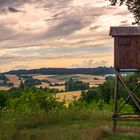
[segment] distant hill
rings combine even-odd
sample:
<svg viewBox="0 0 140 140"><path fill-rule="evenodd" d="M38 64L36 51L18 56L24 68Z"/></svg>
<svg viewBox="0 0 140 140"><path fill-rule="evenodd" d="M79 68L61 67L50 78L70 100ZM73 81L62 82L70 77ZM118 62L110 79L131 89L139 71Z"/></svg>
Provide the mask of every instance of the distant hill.
<svg viewBox="0 0 140 140"><path fill-rule="evenodd" d="M22 74L43 74L50 75L65 74L82 74L95 75L99 75L114 74L115 72L114 68L110 67L99 67L95 68L44 68L36 69L24 70L26 69L18 70L12 70L4 73L7 74L17 74L15 75Z"/></svg>

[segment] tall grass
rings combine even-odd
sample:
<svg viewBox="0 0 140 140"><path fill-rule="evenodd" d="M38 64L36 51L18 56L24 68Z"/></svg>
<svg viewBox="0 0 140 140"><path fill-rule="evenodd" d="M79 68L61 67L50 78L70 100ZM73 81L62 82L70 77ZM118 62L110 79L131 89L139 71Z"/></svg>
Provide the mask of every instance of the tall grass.
<svg viewBox="0 0 140 140"><path fill-rule="evenodd" d="M63 124L67 124L72 122L75 121L96 121L98 120L103 121L112 118L108 114L104 115L100 112L96 112L96 113L91 111L79 110L60 110L62 111L57 111L53 112L53 111L47 113L43 112L36 112L29 114L23 116L17 120L16 121L16 127L19 128L34 128L43 127L47 127L51 125Z"/></svg>
<svg viewBox="0 0 140 140"><path fill-rule="evenodd" d="M26 137L26 139L30 139L31 136L28 135L32 135L32 137L34 137L33 135L38 135L35 137L40 137L37 139L39 140L41 136L42 137L47 137L47 134L41 134L44 132L42 131L37 132L37 134L34 134L34 132L24 132L24 130L41 129L47 129L54 126L64 126L73 124L78 122L80 123L85 121L86 122L92 122L96 125L97 121L104 121L110 118L110 116L106 115L101 114L103 113L90 111L80 110L60 110L62 111L58 111L44 112L34 112L27 114L16 114L16 112L8 111L7 112L1 111L0 120L1 127L0 128L0 136L1 140L16 140L19 136L22 137Z"/></svg>
<svg viewBox="0 0 140 140"><path fill-rule="evenodd" d="M48 112L47 113L42 111L23 114L20 114L16 112L10 111L1 111L0 114L0 140L104 140L108 140L107 138L109 138L109 140L115 140L113 139L119 140L116 138L122 138L123 136L123 140L129 136L121 134L119 135L118 133L114 134L113 133L111 128L112 124L111 117L108 112L106 115L104 112L98 111L80 109L74 110L67 109L67 110L52 111ZM130 135L132 140L136 137L136 140L140 137L134 135Z"/></svg>

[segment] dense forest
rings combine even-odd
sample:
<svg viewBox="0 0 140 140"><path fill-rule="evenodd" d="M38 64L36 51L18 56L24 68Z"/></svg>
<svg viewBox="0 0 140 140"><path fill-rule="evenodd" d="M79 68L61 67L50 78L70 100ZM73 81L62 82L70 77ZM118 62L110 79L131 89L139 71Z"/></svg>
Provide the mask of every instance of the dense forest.
<svg viewBox="0 0 140 140"><path fill-rule="evenodd" d="M13 70L5 73L8 74L17 74L15 75L22 74L45 74L49 75L64 74L84 74L99 75L114 74L115 72L114 68L110 67L99 67L95 68L43 68L39 69L23 70Z"/></svg>

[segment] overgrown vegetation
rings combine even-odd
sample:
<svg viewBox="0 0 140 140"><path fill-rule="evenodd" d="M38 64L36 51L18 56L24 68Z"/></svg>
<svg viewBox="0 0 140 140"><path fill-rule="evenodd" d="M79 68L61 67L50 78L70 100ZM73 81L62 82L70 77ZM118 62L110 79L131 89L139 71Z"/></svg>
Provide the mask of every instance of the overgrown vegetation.
<svg viewBox="0 0 140 140"><path fill-rule="evenodd" d="M77 140L86 139L90 140L109 139L111 140L116 139L140 139L140 136L119 134L121 133L119 132L114 135L111 128L112 124L111 116L112 114L114 103L113 105L114 80L110 80L97 87L92 88L86 91L82 91L80 100L73 100L69 105L65 106L65 98L61 103L55 96L56 92L53 90L33 87L29 88L22 86L18 88L13 88L8 91L0 91L0 125L1 123L0 132L0 140L41 140L39 139L46 140L46 139L53 140L69 140L73 139ZM139 74L132 74L134 75L124 76L125 81L130 81L133 83L128 85L132 90L136 84L139 80ZM122 111L125 112L136 112L135 107L132 102L128 102L124 107ZM131 123L124 122L119 125L126 125L132 127L132 129L140 125L140 122L135 123L131 122ZM125 94L124 96L125 91L121 87L120 92L123 96L119 98L119 102L123 104L124 102ZM136 93L139 97L139 87L136 91Z"/></svg>
<svg viewBox="0 0 140 140"><path fill-rule="evenodd" d="M71 79L65 82L65 91L74 91L81 90L85 90L89 89L89 83L85 83L81 81Z"/></svg>
<svg viewBox="0 0 140 140"><path fill-rule="evenodd" d="M42 84L40 80L31 78L27 79L24 81L24 86L27 87L32 87L37 85L41 85Z"/></svg>
<svg viewBox="0 0 140 140"><path fill-rule="evenodd" d="M110 67L99 67L95 68L42 68L38 69L24 70L14 70L4 73L6 74L10 74L21 75L25 74L24 75L28 74L26 75L31 74L35 74L40 73L38 74L54 75L59 75L63 74L61 75L68 74L82 74L97 75L113 74L115 73L115 71L113 67L108 68Z"/></svg>

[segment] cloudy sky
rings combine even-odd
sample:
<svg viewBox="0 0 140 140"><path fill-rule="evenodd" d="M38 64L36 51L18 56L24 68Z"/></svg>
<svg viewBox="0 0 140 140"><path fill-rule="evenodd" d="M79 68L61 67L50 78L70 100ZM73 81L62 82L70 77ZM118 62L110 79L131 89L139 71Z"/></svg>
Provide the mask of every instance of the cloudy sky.
<svg viewBox="0 0 140 140"><path fill-rule="evenodd" d="M126 26L130 25L133 20L133 16L128 12L126 7L111 7L108 0L0 0L0 70L4 71L12 69L21 69L25 68L27 69L45 67L84 67L109 66L113 66L113 39L108 36L110 26L117 26L119 25Z"/></svg>

